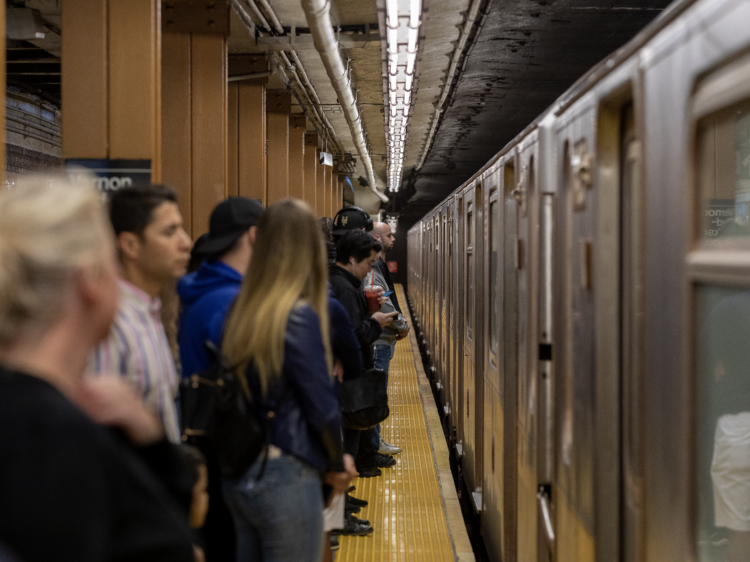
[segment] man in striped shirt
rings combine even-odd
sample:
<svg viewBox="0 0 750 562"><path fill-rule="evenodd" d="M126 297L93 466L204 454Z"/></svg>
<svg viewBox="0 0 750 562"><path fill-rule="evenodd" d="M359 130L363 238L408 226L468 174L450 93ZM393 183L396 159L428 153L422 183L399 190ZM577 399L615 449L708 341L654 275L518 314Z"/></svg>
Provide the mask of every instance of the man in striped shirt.
<svg viewBox="0 0 750 562"><path fill-rule="evenodd" d="M96 375L118 374L126 378L136 389L143 398L144 402L160 415L168 438L173 442L180 442L179 423L175 401L178 384L177 371L160 316L161 302L158 296L163 288L184 274L190 257L191 241L184 227L174 192L162 186L145 185L117 190L110 198L110 218L115 232L121 269L119 307L108 337L96 348L90 363L90 371Z"/></svg>

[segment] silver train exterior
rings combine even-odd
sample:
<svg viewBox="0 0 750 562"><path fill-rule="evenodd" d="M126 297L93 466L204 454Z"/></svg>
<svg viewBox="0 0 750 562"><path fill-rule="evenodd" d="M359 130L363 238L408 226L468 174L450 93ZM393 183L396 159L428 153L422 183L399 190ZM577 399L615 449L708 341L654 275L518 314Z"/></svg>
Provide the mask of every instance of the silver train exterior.
<svg viewBox="0 0 750 562"><path fill-rule="evenodd" d="M418 331L429 354L434 387L440 396L463 479L470 490L488 553L497 561L653 562L718 561L749 558L746 529L720 515L714 488L726 485L717 479L717 420L742 415L750 371L750 318L750 226L750 0L697 0L674 4L629 44L594 68L494 158L408 232L408 292ZM734 492L746 516L750 497L750 448L740 449Z"/></svg>

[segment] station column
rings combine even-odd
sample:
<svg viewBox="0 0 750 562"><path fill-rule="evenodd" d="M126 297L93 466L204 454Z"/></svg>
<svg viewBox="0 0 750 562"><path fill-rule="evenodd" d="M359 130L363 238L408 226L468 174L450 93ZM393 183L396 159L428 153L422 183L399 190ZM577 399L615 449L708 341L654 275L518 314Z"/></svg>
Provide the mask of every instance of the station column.
<svg viewBox="0 0 750 562"><path fill-rule="evenodd" d="M165 5L163 15L161 96L163 159L163 181L178 192L180 207L187 230L195 238L207 231L210 214L214 207L229 194L228 141L227 35L229 27L228 5L216 3L212 12L198 2L173 2Z"/></svg>
<svg viewBox="0 0 750 562"><path fill-rule="evenodd" d="M305 200L305 141L306 119L305 115L292 115L290 118L289 135L289 197L301 199Z"/></svg>
<svg viewBox="0 0 750 562"><path fill-rule="evenodd" d="M152 181L159 182L162 178L161 143L161 97L160 4L158 0L66 0L62 9L62 24L65 29L76 31L62 35L62 97L64 105L62 134L63 154L66 159L117 160L132 160L147 161L150 165Z"/></svg>
<svg viewBox="0 0 750 562"><path fill-rule="evenodd" d="M267 166L268 181L267 202L269 206L278 201L289 196L289 123L291 108L291 94L286 90L269 92L267 100L268 161Z"/></svg>
<svg viewBox="0 0 750 562"><path fill-rule="evenodd" d="M305 201L309 204L312 209L316 209L316 186L318 159L317 161L318 138L317 133L305 133L305 152L304 156L305 170L304 180L305 182Z"/></svg>

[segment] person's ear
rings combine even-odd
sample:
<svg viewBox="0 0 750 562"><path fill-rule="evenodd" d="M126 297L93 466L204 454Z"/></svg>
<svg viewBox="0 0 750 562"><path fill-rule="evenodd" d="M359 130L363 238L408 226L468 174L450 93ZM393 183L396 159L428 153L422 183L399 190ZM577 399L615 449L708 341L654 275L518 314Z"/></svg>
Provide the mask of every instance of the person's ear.
<svg viewBox="0 0 750 562"><path fill-rule="evenodd" d="M258 227L257 226L253 226L248 229L247 236L251 247L253 247L256 239Z"/></svg>
<svg viewBox="0 0 750 562"><path fill-rule="evenodd" d="M136 260L139 258L141 247L141 240L135 233L129 232L122 232L117 237L117 248L122 256L130 260Z"/></svg>

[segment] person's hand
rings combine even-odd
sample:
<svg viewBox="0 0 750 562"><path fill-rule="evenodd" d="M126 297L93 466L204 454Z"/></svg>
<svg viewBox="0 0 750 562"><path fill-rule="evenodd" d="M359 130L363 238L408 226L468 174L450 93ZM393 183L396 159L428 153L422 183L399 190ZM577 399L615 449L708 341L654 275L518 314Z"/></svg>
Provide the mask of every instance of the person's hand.
<svg viewBox="0 0 750 562"><path fill-rule="evenodd" d="M333 372L334 377L341 383L343 383L344 369L342 362L337 358L336 358L334 363Z"/></svg>
<svg viewBox="0 0 750 562"><path fill-rule="evenodd" d="M372 314L372 318L374 318L380 325L382 329L389 324L398 314L397 310L389 313L376 312Z"/></svg>
<svg viewBox="0 0 750 562"><path fill-rule="evenodd" d="M381 307L387 303L388 301L389 303L389 298L387 297L380 297L379 296L378 301Z"/></svg>
<svg viewBox="0 0 750 562"><path fill-rule="evenodd" d="M194 557L195 562L205 562L205 554L202 548L199 547L195 545L193 545Z"/></svg>
<svg viewBox="0 0 750 562"><path fill-rule="evenodd" d="M326 472L324 479L325 483L331 485L333 489L333 494L340 494L345 493L350 482L357 474L352 456L348 454L344 454L343 458L345 471L341 472Z"/></svg>
<svg viewBox="0 0 750 562"><path fill-rule="evenodd" d="M397 341L399 341L407 337L410 331L410 327L407 322L406 328L397 334Z"/></svg>
<svg viewBox="0 0 750 562"><path fill-rule="evenodd" d="M164 428L159 417L145 406L140 398L130 386L117 375L92 378L85 378L82 382L74 399L77 405L97 424L119 428L124 431L133 444L137 446L147 446L163 440L165 436Z"/></svg>

